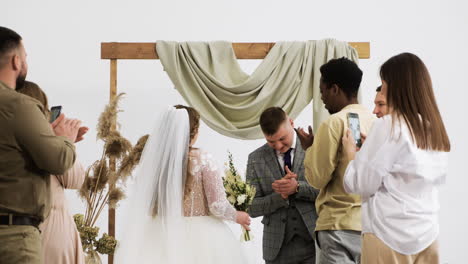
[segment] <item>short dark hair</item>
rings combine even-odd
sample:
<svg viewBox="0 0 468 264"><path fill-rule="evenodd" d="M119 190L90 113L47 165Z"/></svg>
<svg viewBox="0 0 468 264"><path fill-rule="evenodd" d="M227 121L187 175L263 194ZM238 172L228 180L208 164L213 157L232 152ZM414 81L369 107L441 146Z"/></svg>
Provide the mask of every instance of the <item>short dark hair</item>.
<svg viewBox="0 0 468 264"><path fill-rule="evenodd" d="M260 117L260 125L263 133L267 135L272 135L276 133L281 125L287 118L287 116L283 109L279 107L270 107L263 111Z"/></svg>
<svg viewBox="0 0 468 264"><path fill-rule="evenodd" d="M381 92L381 86L378 86L376 90L376 92Z"/></svg>
<svg viewBox="0 0 468 264"><path fill-rule="evenodd" d="M344 57L337 59L333 59L329 61L325 64L320 67L320 71L322 76L322 81L329 87L335 84L345 93L348 98L358 97L357 96L363 73L359 68L356 63Z"/></svg>
<svg viewBox="0 0 468 264"><path fill-rule="evenodd" d="M22 40L21 36L14 31L8 28L4 27L0 27L0 67L3 67L6 62L7 57L11 51L19 47Z"/></svg>

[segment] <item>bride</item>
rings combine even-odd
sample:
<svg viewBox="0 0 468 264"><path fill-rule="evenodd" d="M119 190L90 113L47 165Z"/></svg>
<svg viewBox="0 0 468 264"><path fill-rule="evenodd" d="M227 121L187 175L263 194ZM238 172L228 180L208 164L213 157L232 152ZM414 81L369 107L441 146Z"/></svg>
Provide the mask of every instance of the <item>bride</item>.
<svg viewBox="0 0 468 264"><path fill-rule="evenodd" d="M124 212L123 235L115 254L115 263L156 263L160 264L199 263L231 263L235 264L248 262L239 242L223 220L236 222L248 229L250 218L246 212L236 211L227 201L219 170L209 154L192 146L197 140L200 116L194 108L178 105L169 109L160 117L154 130L147 141L136 176L134 187L130 195L129 207Z"/></svg>

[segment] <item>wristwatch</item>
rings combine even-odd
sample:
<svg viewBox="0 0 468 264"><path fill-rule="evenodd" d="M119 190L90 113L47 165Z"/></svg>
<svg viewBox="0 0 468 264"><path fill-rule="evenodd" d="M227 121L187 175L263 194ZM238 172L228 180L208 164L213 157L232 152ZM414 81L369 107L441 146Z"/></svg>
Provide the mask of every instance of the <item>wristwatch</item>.
<svg viewBox="0 0 468 264"><path fill-rule="evenodd" d="M299 185L299 183L297 184L296 193L300 192L299 191L300 183Z"/></svg>

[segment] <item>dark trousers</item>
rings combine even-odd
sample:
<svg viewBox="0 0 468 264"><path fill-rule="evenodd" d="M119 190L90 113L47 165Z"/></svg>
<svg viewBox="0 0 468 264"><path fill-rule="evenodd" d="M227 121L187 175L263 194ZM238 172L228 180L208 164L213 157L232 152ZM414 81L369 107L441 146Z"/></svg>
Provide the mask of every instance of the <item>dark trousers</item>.
<svg viewBox="0 0 468 264"><path fill-rule="evenodd" d="M0 225L0 263L5 264L22 264L26 263L31 264L42 264L42 251L40 231L36 227L25 225Z"/></svg>
<svg viewBox="0 0 468 264"><path fill-rule="evenodd" d="M266 261L266 264L315 264L315 243L312 238L307 240L300 236L295 235L289 242L284 242L282 246L278 255L274 261Z"/></svg>

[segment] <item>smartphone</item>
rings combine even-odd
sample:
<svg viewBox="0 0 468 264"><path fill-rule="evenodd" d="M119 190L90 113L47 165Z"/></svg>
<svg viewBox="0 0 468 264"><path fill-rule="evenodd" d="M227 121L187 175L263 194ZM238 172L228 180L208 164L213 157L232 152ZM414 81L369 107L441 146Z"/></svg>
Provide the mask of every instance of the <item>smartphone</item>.
<svg viewBox="0 0 468 264"><path fill-rule="evenodd" d="M347 114L348 126L352 133L352 135L355 140L356 146L360 148L362 145L359 117L357 113L349 113Z"/></svg>
<svg viewBox="0 0 468 264"><path fill-rule="evenodd" d="M51 108L50 119L50 123L54 122L60 115L61 114L62 106L54 106Z"/></svg>

